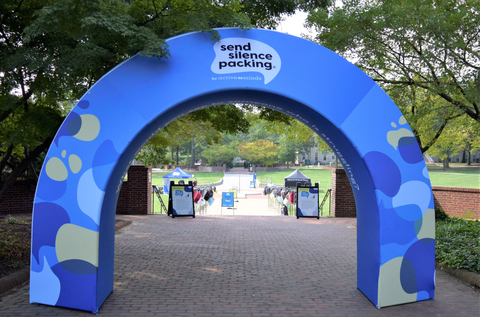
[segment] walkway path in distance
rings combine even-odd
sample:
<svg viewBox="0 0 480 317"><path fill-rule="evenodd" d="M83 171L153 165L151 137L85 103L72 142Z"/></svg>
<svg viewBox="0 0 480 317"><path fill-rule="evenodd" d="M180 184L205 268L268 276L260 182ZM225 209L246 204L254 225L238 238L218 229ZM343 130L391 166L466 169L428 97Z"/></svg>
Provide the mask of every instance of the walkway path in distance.
<svg viewBox="0 0 480 317"><path fill-rule="evenodd" d="M241 215L248 216L280 216L279 212L268 208L268 197L263 195L263 189L253 188L250 187L250 182L253 181L253 173L249 173L248 170L241 168L234 168L225 174L223 180L223 184L216 187L218 193L214 195L215 202L212 205L208 207L207 214L210 215L226 215L237 216ZM237 188L237 199L235 199L234 205L235 209L223 207L221 207L222 199L222 192L229 192L233 188Z"/></svg>

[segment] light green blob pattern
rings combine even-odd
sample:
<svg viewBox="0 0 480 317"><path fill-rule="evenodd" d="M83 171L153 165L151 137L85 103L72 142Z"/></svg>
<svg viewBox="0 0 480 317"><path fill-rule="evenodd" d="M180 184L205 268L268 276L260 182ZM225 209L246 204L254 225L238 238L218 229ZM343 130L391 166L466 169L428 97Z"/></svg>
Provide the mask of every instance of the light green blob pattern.
<svg viewBox="0 0 480 317"><path fill-rule="evenodd" d="M99 249L99 233L73 224L65 224L58 230L56 238L56 243L55 247L58 260L61 262L74 259L85 261L97 267L98 267Z"/></svg>
<svg viewBox="0 0 480 317"><path fill-rule="evenodd" d="M391 260L384 264L380 268L380 272L378 286L378 308L405 303L411 302L415 302L417 297L417 293L410 294L406 293L403 289L401 285L400 274L403 257L398 257Z"/></svg>
<svg viewBox="0 0 480 317"><path fill-rule="evenodd" d="M434 239L435 239L435 213L434 209L427 209L421 220L417 220L416 222L421 221L421 225L420 230L417 230L417 236L419 240L427 238Z"/></svg>
<svg viewBox="0 0 480 317"><path fill-rule="evenodd" d="M74 137L80 140L85 141L91 141L95 139L98 135L100 131L100 123L97 117L93 115L90 114L80 115L82 122L80 129L77 134L74 135Z"/></svg>
<svg viewBox="0 0 480 317"><path fill-rule="evenodd" d="M412 137L414 136L412 132L410 130L403 128L400 129L395 131L391 131L387 133L387 137L388 143L394 147L396 151L399 141L402 137Z"/></svg>
<svg viewBox="0 0 480 317"><path fill-rule="evenodd" d="M52 179L56 181L62 181L66 180L68 176L68 172L66 167L64 163L58 158L54 157L49 159L46 165L46 174Z"/></svg>
<svg viewBox="0 0 480 317"><path fill-rule="evenodd" d="M73 154L69 156L69 164L71 171L75 174L76 174L80 171L82 166L82 162L80 158L76 155Z"/></svg>

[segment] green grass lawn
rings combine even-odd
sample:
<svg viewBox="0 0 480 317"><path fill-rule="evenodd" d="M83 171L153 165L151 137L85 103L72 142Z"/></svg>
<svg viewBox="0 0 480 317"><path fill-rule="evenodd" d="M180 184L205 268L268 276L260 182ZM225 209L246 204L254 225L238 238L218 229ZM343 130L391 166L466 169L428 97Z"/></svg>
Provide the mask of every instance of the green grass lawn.
<svg viewBox="0 0 480 317"><path fill-rule="evenodd" d="M449 169L444 171L440 168L429 169L430 180L433 186L457 187L476 188L480 188L480 169ZM331 188L331 177L332 173L330 169L300 168L300 171L305 175L311 179L312 183L319 182L320 190L324 192L326 189ZM273 172L257 172L257 179L263 183L270 182L276 184L284 184L284 178L294 171L294 169L288 169L290 170L285 170Z"/></svg>
<svg viewBox="0 0 480 317"><path fill-rule="evenodd" d="M223 178L224 172L193 172L194 178L184 179L186 182L191 181L193 182L193 179L196 178L198 185L207 185L211 183L219 182ZM163 176L172 172L152 172L152 185L163 186ZM180 179L172 179L177 183ZM187 174L190 171L186 170Z"/></svg>
<svg viewBox="0 0 480 317"><path fill-rule="evenodd" d="M166 213L165 210L162 210L160 201L158 199L156 195L157 194L152 193L152 200L153 198L152 205L154 213ZM167 209L168 207L168 195L161 195L163 201L166 207Z"/></svg>
<svg viewBox="0 0 480 317"><path fill-rule="evenodd" d="M480 188L480 169L449 169L444 171L440 168L430 168L429 173L432 185L436 186L457 187ZM304 168L299 168L302 173L311 179L312 183L319 182L320 190L324 191L331 188L331 177L332 173L330 169ZM257 180L262 183L266 183L283 184L285 177L292 173L294 169L269 172L257 172ZM220 181L223 178L224 172L196 172L194 175L199 185L204 185ZM152 175L152 184L159 186L163 185L163 176L171 172L154 172ZM188 181L193 181L193 178L185 180Z"/></svg>
<svg viewBox="0 0 480 317"><path fill-rule="evenodd" d="M474 188L480 188L480 169L449 169L445 171L441 169L429 169L429 174L432 186L459 187Z"/></svg>

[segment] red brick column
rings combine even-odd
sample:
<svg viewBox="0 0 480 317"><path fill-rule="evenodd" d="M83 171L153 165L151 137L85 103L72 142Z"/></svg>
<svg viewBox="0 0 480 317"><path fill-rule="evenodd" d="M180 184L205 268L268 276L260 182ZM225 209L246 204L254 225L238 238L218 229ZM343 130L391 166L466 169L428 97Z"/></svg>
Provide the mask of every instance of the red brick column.
<svg viewBox="0 0 480 317"><path fill-rule="evenodd" d="M331 215L337 217L356 217L356 207L353 192L348 178L346 173L344 169L332 169L332 210Z"/></svg>
<svg viewBox="0 0 480 317"><path fill-rule="evenodd" d="M150 167L138 166L133 165L129 168L127 180L123 182L117 203L117 213L122 214L151 214L152 206L152 199L151 195L152 191L152 170Z"/></svg>

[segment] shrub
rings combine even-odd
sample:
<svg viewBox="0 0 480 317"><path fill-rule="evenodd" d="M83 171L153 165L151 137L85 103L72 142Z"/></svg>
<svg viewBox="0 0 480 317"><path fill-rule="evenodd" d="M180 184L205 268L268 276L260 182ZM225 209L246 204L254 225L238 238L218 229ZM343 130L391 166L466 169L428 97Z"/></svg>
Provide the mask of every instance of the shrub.
<svg viewBox="0 0 480 317"><path fill-rule="evenodd" d="M9 214L5 222L9 224L17 224L19 221L14 217L10 215Z"/></svg>
<svg viewBox="0 0 480 317"><path fill-rule="evenodd" d="M456 218L449 218L443 221L437 221L436 226L436 259L442 264L455 268L461 268L480 273L480 223L478 220L472 221Z"/></svg>
<svg viewBox="0 0 480 317"><path fill-rule="evenodd" d="M25 266L24 262L23 262L19 260L17 261L15 261L11 266L15 269L21 269L25 267Z"/></svg>
<svg viewBox="0 0 480 317"><path fill-rule="evenodd" d="M449 218L450 218L448 214L439 207L435 207L435 220L438 221L443 221Z"/></svg>
<svg viewBox="0 0 480 317"><path fill-rule="evenodd" d="M1 236L0 239L0 259L7 260L16 260L20 259L23 255L23 253L29 250L29 245L24 243L23 237L16 233L10 233L9 235Z"/></svg>
<svg viewBox="0 0 480 317"><path fill-rule="evenodd" d="M14 217L10 215L8 215L7 220L6 218L5 223L12 225L17 224L24 224L27 223L23 220L19 220Z"/></svg>

